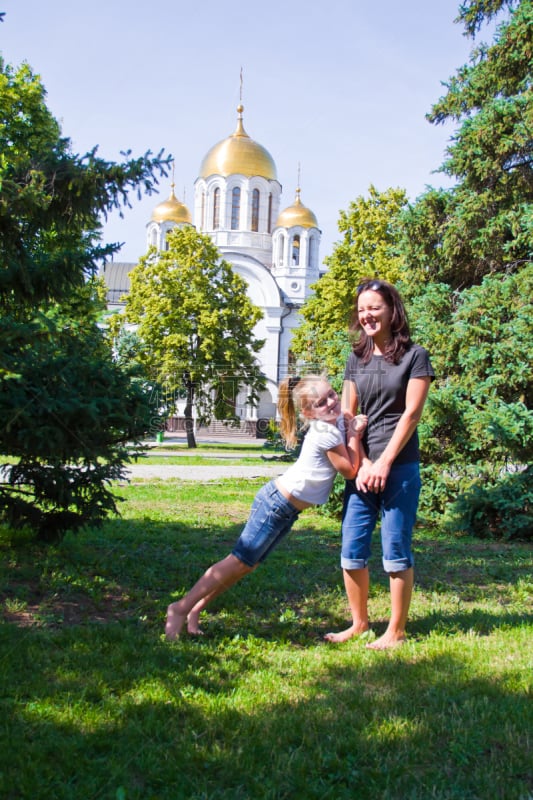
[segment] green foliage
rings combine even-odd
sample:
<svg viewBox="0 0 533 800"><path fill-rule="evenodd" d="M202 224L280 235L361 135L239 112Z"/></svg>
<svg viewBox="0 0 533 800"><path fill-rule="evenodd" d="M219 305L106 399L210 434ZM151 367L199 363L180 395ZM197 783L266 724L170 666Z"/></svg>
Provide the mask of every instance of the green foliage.
<svg viewBox="0 0 533 800"><path fill-rule="evenodd" d="M154 413L143 382L136 380L132 370L117 367L94 319L90 319L92 306L88 302L79 304L80 317L72 316L57 305L37 314L24 326L5 315L0 318L1 361L3 369L0 411L4 424L0 430L0 448L7 460L3 466L3 480L0 486L0 514L14 526L32 524L45 538L52 538L65 530L102 519L109 511L117 511L114 497L108 488L109 481L124 476L124 464L131 458L125 442L138 440L153 424ZM81 316L81 306L86 308L86 316Z"/></svg>
<svg viewBox="0 0 533 800"><path fill-rule="evenodd" d="M531 507L523 486L529 472L514 472L532 461L532 360L531 356L533 275L531 243L533 239L533 88L531 80L533 45L533 8L530 0L472 0L461 5L459 19L471 37L504 10L507 18L498 27L492 45L481 44L473 50L469 64L461 67L447 85L447 93L435 104L428 119L437 124L451 119L459 123L442 170L458 181L452 190L429 190L404 215L405 231L401 249L407 266L405 288L410 300L410 317L415 339L429 348L438 378L431 390L425 415L420 428L426 466L421 508L426 517L434 519L451 507L450 524L484 535L523 537L532 526Z"/></svg>
<svg viewBox="0 0 533 800"><path fill-rule="evenodd" d="M533 54L533 7L530 0L471 0L461 5L458 19L471 37L485 24L505 12L491 45L481 44L473 50L469 64L460 68L446 86L446 94L436 103L427 118L434 123L456 121L459 128L452 138L442 170L457 181L449 190L428 189L416 202L404 207L397 222L394 253L402 273L397 285L407 300L413 339L428 348L437 375L419 428L422 446L424 483L420 509L424 519L435 522L449 510L449 523L462 530L511 538L527 536L533 525L530 499L524 486L533 453L532 371L533 221L533 85L530 78ZM341 353L340 336L327 351L331 363ZM340 509L341 489L333 493L330 503L333 510ZM346 305L353 294L341 281L338 286ZM320 324L327 331L329 307L325 301ZM330 316L329 323L341 330L341 317Z"/></svg>
<svg viewBox="0 0 533 800"><path fill-rule="evenodd" d="M533 385L532 353L528 343L533 339L533 264L515 273L505 276L488 276L480 284L460 293L454 292L444 285L433 285L411 302L410 313L416 339L429 348L437 377L431 389L420 430L425 468L425 479L432 490L423 494L422 509L424 513L440 513L462 493L473 500L472 485L484 480L495 486L519 465L529 464L533 455L533 415L531 408ZM518 493L515 498L515 509L531 517L531 508L525 511Z"/></svg>
<svg viewBox="0 0 533 800"><path fill-rule="evenodd" d="M325 259L328 270L313 287L315 293L305 303L301 312L303 319L301 326L296 330L291 346L294 352L305 365L313 369L325 370L331 376L339 373L339 350L343 349L347 352L349 345L346 331L350 323L357 286L364 277L377 277L395 282L399 277L401 264L398 249L401 233L401 213L407 202L405 192L401 189L390 189L380 193L371 185L367 199L361 196L351 202L347 212L341 211L338 227L344 238L336 245L331 256Z"/></svg>
<svg viewBox="0 0 533 800"><path fill-rule="evenodd" d="M268 451L274 455L262 456L263 460L275 460L293 462L297 459L300 453L305 431L300 428L297 433L297 442L295 447L291 448L287 448L280 433L279 426L272 418L268 423L268 427L266 433L266 440L263 446L264 450Z"/></svg>
<svg viewBox="0 0 533 800"><path fill-rule="evenodd" d="M150 427L153 413L145 385L129 368L115 363L107 338L98 325L103 309L101 286L93 277L100 257L118 248L99 245L103 217L110 211L128 203L128 190L142 186L148 193L154 190L156 172L165 173L166 161L146 156L119 164L106 162L96 156L96 149L81 157L72 153L70 140L61 136L60 127L45 105L45 89L27 64L15 70L0 59L0 412L3 424L0 430L0 452L3 457L0 490L0 516L17 527L29 524L44 537L53 538L65 530L99 520L117 507L108 482L122 475L128 456L126 441L136 441Z"/></svg>
<svg viewBox="0 0 533 800"><path fill-rule="evenodd" d="M338 521L341 519L343 507L343 503L346 481L340 474L337 474L335 478L333 486L326 504L319 509L319 513L322 513L329 517Z"/></svg>
<svg viewBox="0 0 533 800"><path fill-rule="evenodd" d="M117 250L119 245L99 246L103 218L112 210L129 204L128 191L141 188L149 194L155 190L155 171L164 174L168 159L152 158L149 152L140 158L128 160L121 164L106 161L98 157L96 148L82 156L72 153L70 139L62 137L59 125L46 106L44 86L26 63L16 70L0 58L0 251L2 255L0 266L0 307L5 308L12 304L48 302L55 299L62 302L74 287L81 287L85 277L95 272L100 258Z"/></svg>
<svg viewBox="0 0 533 800"><path fill-rule="evenodd" d="M459 288L479 282L485 274L500 272L532 258L533 224L533 86L531 79L533 44L533 8L530 0L511 2L477 0L462 5L459 20L464 22L467 34L474 35L484 21L489 21L501 10L508 8L508 18L500 24L491 46L481 44L473 50L469 64L460 68L447 85L447 92L434 106L428 118L433 124L451 120L461 123L449 147L441 171L458 180L456 186L446 192L432 190L420 198L408 219L409 235L405 237L403 250L406 261L420 278L421 272Z"/></svg>
<svg viewBox="0 0 533 800"><path fill-rule="evenodd" d="M451 505L446 516L446 527L452 531L461 531L482 538L533 540L533 492L530 468L520 472L508 474L496 481L488 482L478 479Z"/></svg>
<svg viewBox="0 0 533 800"><path fill-rule="evenodd" d="M255 403L265 381L257 366L255 355L265 343L254 337L253 330L261 315L260 310L252 304L247 295L245 282L220 255L210 237L187 226L174 229L167 237L168 249L160 253L151 250L130 273L131 288L126 300L125 316L128 321L137 325L137 333L142 343L141 358L149 374L165 388L166 396L172 399L184 391L186 398L185 416L190 446L195 446L192 422L193 406L200 424L207 424L211 418L237 421L235 403L239 391L245 387L249 393L246 402Z"/></svg>

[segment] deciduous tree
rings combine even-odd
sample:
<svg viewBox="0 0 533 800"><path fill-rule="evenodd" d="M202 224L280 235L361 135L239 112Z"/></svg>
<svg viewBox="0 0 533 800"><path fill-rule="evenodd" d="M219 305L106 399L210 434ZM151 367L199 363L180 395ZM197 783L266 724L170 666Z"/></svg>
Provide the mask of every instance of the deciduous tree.
<svg viewBox="0 0 533 800"><path fill-rule="evenodd" d="M245 282L221 256L209 236L199 233L191 225L183 228L176 228L167 235L168 249L161 252L151 250L130 273L130 292L127 296L125 314L127 320L137 326L137 333L142 343L141 357L149 373L165 390L164 402L172 408L181 395L185 397L185 422L189 447L195 447L194 418L205 424L212 418L236 421L235 401L240 390L247 388L249 404L257 401L257 392L265 385L255 357L265 342L254 337L254 327L261 317L261 311L248 299Z"/></svg>
<svg viewBox="0 0 533 800"><path fill-rule="evenodd" d="M398 251L401 234L401 214L407 203L405 191L398 188L380 192L373 186L369 187L368 197L360 196L350 203L348 211L341 211L338 226L343 238L336 245L331 256L325 259L328 270L313 287L314 293L306 302L301 311L303 322L294 335L292 347L297 356L310 366L327 370L331 378L339 371L339 351L343 352L347 342L347 331L357 287L364 277L374 277L396 282L400 276L401 262Z"/></svg>

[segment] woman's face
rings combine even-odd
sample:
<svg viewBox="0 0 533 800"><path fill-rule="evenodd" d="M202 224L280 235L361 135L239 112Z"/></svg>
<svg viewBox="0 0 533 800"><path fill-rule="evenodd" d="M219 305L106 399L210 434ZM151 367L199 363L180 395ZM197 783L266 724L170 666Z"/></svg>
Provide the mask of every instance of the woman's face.
<svg viewBox="0 0 533 800"><path fill-rule="evenodd" d="M377 341L383 342L390 338L391 332L391 327L392 311L379 292L371 290L365 290L359 296L357 301L358 319L360 325L367 335Z"/></svg>

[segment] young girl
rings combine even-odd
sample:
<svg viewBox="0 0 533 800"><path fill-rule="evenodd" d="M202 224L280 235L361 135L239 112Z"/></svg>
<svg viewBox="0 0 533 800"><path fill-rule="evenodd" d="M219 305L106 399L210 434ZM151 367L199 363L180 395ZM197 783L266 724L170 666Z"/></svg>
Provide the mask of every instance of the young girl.
<svg viewBox="0 0 533 800"><path fill-rule="evenodd" d="M302 510L311 506L325 503L331 490L336 473L340 472L347 479L354 479L359 466L359 441L367 422L365 415L342 418L339 397L326 380L320 376L310 375L302 378L288 378L280 384L278 408L281 416L280 430L283 438L289 448L296 444L298 410L308 427L298 459L283 475L262 487L255 497L248 521L231 554L210 567L182 599L169 605L165 631L167 639L177 639L186 623L189 634L200 634L199 615L211 601L257 567L290 530ZM342 433L339 427L348 429Z"/></svg>

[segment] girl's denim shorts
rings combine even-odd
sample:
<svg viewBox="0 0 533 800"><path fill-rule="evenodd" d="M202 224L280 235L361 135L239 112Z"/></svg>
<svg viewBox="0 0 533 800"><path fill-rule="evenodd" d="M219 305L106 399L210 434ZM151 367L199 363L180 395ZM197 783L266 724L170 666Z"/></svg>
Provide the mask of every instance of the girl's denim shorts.
<svg viewBox="0 0 533 800"><path fill-rule="evenodd" d="M264 560L270 552L289 532L300 513L278 490L274 481L270 481L258 491L252 505L248 521L239 538L233 550L232 554L248 566L253 567Z"/></svg>
<svg viewBox="0 0 533 800"><path fill-rule="evenodd" d="M347 482L345 491L342 528L341 566L345 569L361 569L366 567L371 553L371 537L379 516L381 515L382 566L387 573L402 572L414 565L414 561L411 549L412 531L415 523L421 484L419 462L412 462L392 466L384 491L380 493L369 492L365 493L356 490L354 481Z"/></svg>

